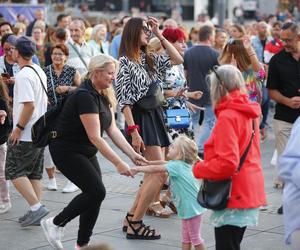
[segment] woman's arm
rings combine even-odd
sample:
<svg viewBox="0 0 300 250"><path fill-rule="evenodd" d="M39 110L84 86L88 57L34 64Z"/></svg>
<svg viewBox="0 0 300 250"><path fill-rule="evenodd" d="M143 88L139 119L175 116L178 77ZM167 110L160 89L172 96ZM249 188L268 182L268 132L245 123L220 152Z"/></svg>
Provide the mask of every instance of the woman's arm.
<svg viewBox="0 0 300 250"><path fill-rule="evenodd" d="M108 130L106 130L109 136L117 147L129 157L133 162L134 163L140 165L149 164L148 161L145 160L145 158L135 152L131 146L127 141L121 132L117 127L115 122L114 113L113 109L111 109L112 117L112 121L111 125Z"/></svg>
<svg viewBox="0 0 300 250"><path fill-rule="evenodd" d="M167 164L167 161L162 160L159 160L155 161L148 161L148 164L151 165L163 165Z"/></svg>
<svg viewBox="0 0 300 250"><path fill-rule="evenodd" d="M132 142L132 146L137 153L140 153L141 150L145 150L145 146L143 141L137 129L135 129L131 132ZM135 125L131 110L131 107L128 105L127 105L123 108L123 112L125 119L125 120L128 126L130 126Z"/></svg>
<svg viewBox="0 0 300 250"><path fill-rule="evenodd" d="M183 58L179 53L175 47L165 38L164 37L159 29L159 25L158 20L152 17L149 17L147 21L149 24L151 28L154 35L159 39L166 50L167 54L171 57L170 58L173 65L178 65L183 63Z"/></svg>
<svg viewBox="0 0 300 250"><path fill-rule="evenodd" d="M95 113L90 113L92 114L84 114L80 115L80 119L84 127L88 137L91 142L99 151L102 155L115 165L117 169L120 174L128 176L132 175L130 169L126 163L121 160L121 159L101 136L100 133L100 127L99 114Z"/></svg>
<svg viewBox="0 0 300 250"><path fill-rule="evenodd" d="M243 41L244 46L247 52L251 62L252 67L255 72L259 72L259 71L261 68L261 66L257 57L256 53L251 44L251 42L250 37L246 36L244 36Z"/></svg>
<svg viewBox="0 0 300 250"><path fill-rule="evenodd" d="M73 82L73 86L74 86L78 87L81 83L81 78L80 74L76 69L76 71Z"/></svg>

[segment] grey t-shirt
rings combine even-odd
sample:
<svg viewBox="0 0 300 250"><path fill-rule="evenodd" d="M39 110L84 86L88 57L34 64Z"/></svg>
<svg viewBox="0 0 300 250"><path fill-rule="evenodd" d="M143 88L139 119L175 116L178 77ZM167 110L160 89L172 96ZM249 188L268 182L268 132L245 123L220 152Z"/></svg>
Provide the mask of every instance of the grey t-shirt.
<svg viewBox="0 0 300 250"><path fill-rule="evenodd" d="M203 45L196 45L191 48L187 50L184 56L184 69L187 70L187 82L189 87L189 91L199 91L199 90L203 92L203 96L199 100L195 100L191 99L189 101L199 106L209 105L211 103L210 98L209 84L207 82L206 77L210 70L216 65L218 65L218 61L219 53L211 47Z"/></svg>

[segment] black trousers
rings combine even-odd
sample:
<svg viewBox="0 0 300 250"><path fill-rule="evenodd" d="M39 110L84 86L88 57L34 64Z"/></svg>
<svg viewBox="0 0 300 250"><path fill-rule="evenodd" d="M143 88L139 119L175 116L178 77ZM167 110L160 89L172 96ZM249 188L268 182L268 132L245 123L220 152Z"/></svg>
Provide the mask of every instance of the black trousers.
<svg viewBox="0 0 300 250"><path fill-rule="evenodd" d="M240 245L243 238L244 233L246 229L246 227L240 227L228 225L227 225L216 228L215 227L215 232L216 250L240 250Z"/></svg>
<svg viewBox="0 0 300 250"><path fill-rule="evenodd" d="M79 227L77 243L80 246L86 245L89 241L98 216L101 204L105 197L106 191L102 181L101 171L94 150L90 150L90 147L82 148L79 150L76 144L73 148L62 143L54 142L56 143L51 143L49 148L51 153L52 158L56 166L67 178L81 189L82 193L73 198L73 199L53 220L54 224L63 227L75 217L80 216L79 221Z"/></svg>

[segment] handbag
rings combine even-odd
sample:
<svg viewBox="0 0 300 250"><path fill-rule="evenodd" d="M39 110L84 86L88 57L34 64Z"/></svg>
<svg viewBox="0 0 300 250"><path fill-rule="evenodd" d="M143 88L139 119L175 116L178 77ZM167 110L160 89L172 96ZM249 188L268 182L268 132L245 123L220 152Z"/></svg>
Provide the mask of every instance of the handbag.
<svg viewBox="0 0 300 250"><path fill-rule="evenodd" d="M206 180L208 179L203 180L202 184L198 193L197 199L199 203L202 207L214 210L222 210L227 207L228 201L231 195L232 183L232 175L229 179L223 180ZM252 124L253 129L250 141L245 151L241 157L238 168L234 174L237 174L240 170L245 160L248 153L254 137L255 133L254 121L253 119Z"/></svg>
<svg viewBox="0 0 300 250"><path fill-rule="evenodd" d="M166 113L166 122L168 127L175 129L185 129L189 127L190 125L190 114L188 110L183 108L179 109L167 109L165 113Z"/></svg>
<svg viewBox="0 0 300 250"><path fill-rule="evenodd" d="M143 97L138 101L136 103L139 107L145 110L149 110L154 109L158 107L162 106L163 103L165 99L161 88L159 84L159 81L154 79L153 78L149 70L149 68L146 64L146 70L149 76L152 81L149 86L148 90L145 96Z"/></svg>

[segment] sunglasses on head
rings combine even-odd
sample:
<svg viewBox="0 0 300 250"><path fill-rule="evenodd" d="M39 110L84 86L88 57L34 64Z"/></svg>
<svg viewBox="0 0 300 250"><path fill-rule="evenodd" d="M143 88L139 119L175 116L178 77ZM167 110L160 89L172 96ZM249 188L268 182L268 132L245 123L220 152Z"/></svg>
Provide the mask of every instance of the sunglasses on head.
<svg viewBox="0 0 300 250"><path fill-rule="evenodd" d="M236 44L236 40L234 38L230 38L227 43L227 45L235 45Z"/></svg>

